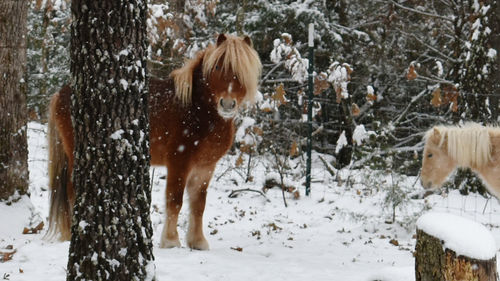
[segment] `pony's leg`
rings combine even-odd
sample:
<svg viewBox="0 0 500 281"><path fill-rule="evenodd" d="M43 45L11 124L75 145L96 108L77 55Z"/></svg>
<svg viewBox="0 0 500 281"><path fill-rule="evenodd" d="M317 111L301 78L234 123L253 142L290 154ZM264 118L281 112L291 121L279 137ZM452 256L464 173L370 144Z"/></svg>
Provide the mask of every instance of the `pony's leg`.
<svg viewBox="0 0 500 281"><path fill-rule="evenodd" d="M181 245L178 234L177 229L178 216L182 206L184 189L186 181L185 177L182 173L171 168L169 168L167 173L166 204L166 221L163 230L161 238L160 247L165 248L180 247Z"/></svg>
<svg viewBox="0 0 500 281"><path fill-rule="evenodd" d="M197 169L193 170L189 178L187 186L189 196L191 213L190 211L190 217L189 226L187 234L187 246L193 249L204 250L209 250L209 245L203 233L203 217L206 201L207 190L213 171L214 167L209 167L211 168Z"/></svg>

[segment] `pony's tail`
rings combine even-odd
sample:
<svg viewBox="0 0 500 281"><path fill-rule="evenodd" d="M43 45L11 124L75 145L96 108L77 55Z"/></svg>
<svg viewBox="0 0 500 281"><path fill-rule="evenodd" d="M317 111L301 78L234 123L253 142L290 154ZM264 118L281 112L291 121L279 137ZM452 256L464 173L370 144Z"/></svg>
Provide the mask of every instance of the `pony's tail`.
<svg viewBox="0 0 500 281"><path fill-rule="evenodd" d="M71 208L67 192L68 176L68 160L65 154L56 124L56 104L60 94L56 94L52 97L49 111L48 132L48 147L49 153L48 170L49 178L50 200L50 208L48 220L48 230L45 236L46 240L54 240L60 234L59 239L63 241L70 239Z"/></svg>

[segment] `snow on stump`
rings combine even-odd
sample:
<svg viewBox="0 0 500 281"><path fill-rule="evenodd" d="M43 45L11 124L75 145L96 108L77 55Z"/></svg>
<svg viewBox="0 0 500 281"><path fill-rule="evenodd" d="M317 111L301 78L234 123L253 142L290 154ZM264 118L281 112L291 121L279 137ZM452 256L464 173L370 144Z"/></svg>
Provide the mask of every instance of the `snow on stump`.
<svg viewBox="0 0 500 281"><path fill-rule="evenodd" d="M417 222L417 239L415 253L415 271L416 281L466 281L470 280L485 281L498 281L496 265L496 246L495 241L489 230L480 224L455 215L443 213L427 213L419 218Z"/></svg>

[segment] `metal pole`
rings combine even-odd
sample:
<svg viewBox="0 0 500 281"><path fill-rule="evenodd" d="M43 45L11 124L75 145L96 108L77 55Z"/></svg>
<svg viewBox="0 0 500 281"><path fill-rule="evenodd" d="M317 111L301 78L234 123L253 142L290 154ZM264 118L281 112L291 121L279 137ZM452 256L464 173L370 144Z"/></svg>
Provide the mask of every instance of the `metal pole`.
<svg viewBox="0 0 500 281"><path fill-rule="evenodd" d="M314 24L310 22L309 27L309 40L308 44L309 50L309 56L308 79L308 109L307 114L308 132L307 145L306 180L306 196L310 196L311 176L311 168L312 134L312 113L313 91L313 76L314 60L313 62L314 54Z"/></svg>

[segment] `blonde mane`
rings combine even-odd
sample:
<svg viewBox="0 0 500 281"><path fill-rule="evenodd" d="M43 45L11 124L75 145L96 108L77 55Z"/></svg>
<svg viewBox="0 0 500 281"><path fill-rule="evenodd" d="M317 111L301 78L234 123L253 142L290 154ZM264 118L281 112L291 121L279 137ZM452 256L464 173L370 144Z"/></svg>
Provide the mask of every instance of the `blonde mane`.
<svg viewBox="0 0 500 281"><path fill-rule="evenodd" d="M261 74L262 68L259 56L252 46L245 42L243 38L229 35L225 35L226 39L219 45L209 45L205 50L198 52L194 58L187 61L183 67L172 72L171 76L174 80L177 98L185 105L190 104L192 100L192 93L193 73L194 69L202 62L202 70L204 78L208 77L219 63L221 63L223 73L232 72L241 84L246 90L245 101L253 103L257 95L258 80Z"/></svg>
<svg viewBox="0 0 500 281"><path fill-rule="evenodd" d="M491 150L492 152L490 137L490 133L500 134L500 129L498 128L487 126L486 127L476 123L467 123L462 126L437 126L427 132L426 137L427 141L431 137L438 135L439 141L438 146L442 146L446 143L448 156L456 160L459 166L477 168L486 165L491 159Z"/></svg>

